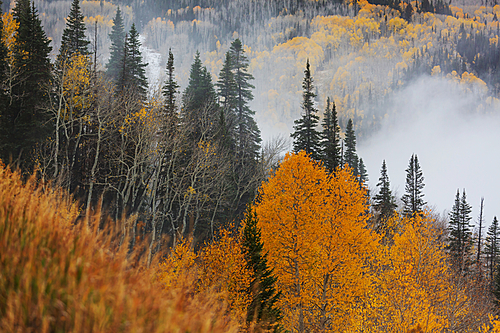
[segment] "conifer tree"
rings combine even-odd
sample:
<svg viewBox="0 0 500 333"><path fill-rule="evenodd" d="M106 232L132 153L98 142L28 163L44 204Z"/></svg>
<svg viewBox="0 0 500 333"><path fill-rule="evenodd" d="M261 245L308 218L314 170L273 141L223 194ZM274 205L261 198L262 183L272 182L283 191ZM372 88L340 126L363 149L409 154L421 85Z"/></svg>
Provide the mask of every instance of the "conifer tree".
<svg viewBox="0 0 500 333"><path fill-rule="evenodd" d="M408 168L406 170L407 175L406 178L405 189L405 193L402 198L403 204L403 215L410 217L416 213L421 213L426 203L423 199L424 195L422 191L425 185L424 180L423 174L419 164L417 155L413 154L410 159Z"/></svg>
<svg viewBox="0 0 500 333"><path fill-rule="evenodd" d="M115 17L113 20L114 25L109 36L111 42L110 51L110 57L109 61L106 66L107 70L107 73L112 79L117 80L120 72L121 66L122 61L125 48L125 39L126 37L123 20L121 14L120 7L118 6Z"/></svg>
<svg viewBox="0 0 500 333"><path fill-rule="evenodd" d="M379 213L378 218L379 221L385 221L389 219L394 213L397 206L395 202L395 199L391 192L390 185L389 177L387 173L387 168L385 160L383 160L379 181L376 186L379 187L379 191L377 195L374 196L374 202L373 206L377 211Z"/></svg>
<svg viewBox="0 0 500 333"><path fill-rule="evenodd" d="M316 95L314 92L313 79L311 74L309 60L307 60L302 87L303 89L303 100L302 105L303 113L301 118L295 121L294 132L290 136L294 139L293 146L294 152L304 151L317 161L321 159L320 138L320 134L316 129L318 124L319 118L316 114L317 111L314 106L314 99Z"/></svg>
<svg viewBox="0 0 500 333"><path fill-rule="evenodd" d="M162 93L165 99L165 109L167 120L169 123L167 131L170 132L174 129L173 128L177 123L177 109L176 102L177 94L179 86L175 79L174 70L174 57L170 48L169 51L169 55L166 67L166 74L167 78L165 83L162 89Z"/></svg>
<svg viewBox="0 0 500 333"><path fill-rule="evenodd" d="M248 82L254 78L248 71L249 61L244 53L243 46L240 40L236 39L232 43L229 51L231 60L230 64L234 75L235 89L234 88L235 98L235 107L236 115L235 128L236 132L235 138L237 149L237 155L241 158L257 159L261 140L260 131L254 118L255 111L251 110L248 104L253 98L252 89L256 88Z"/></svg>
<svg viewBox="0 0 500 333"><path fill-rule="evenodd" d="M263 252L263 246L260 229L257 225L257 215L254 209L249 204L247 207L246 216L242 233L242 249L248 267L252 273L252 279L248 291L251 296L251 302L248 306L247 311L247 322L256 322L259 327L265 330L278 331L279 323L282 316L281 311L276 305L281 293L277 291L275 286L277 279L273 274L272 269L268 266L266 253Z"/></svg>
<svg viewBox="0 0 500 333"><path fill-rule="evenodd" d="M224 113L225 121L226 125L231 127L233 132L234 130L233 126L236 120L236 98L237 100L236 84L234 76L232 69L233 68L232 61L231 52L226 52L225 60L222 68L219 74L219 79L216 84L218 90L218 94L221 101L222 107Z"/></svg>
<svg viewBox="0 0 500 333"><path fill-rule="evenodd" d="M142 56L140 50L140 45L139 36L134 23L132 26L127 36L125 44L123 56L121 62L121 67L118 82L118 88L120 92L125 89L134 91L144 100L146 96L148 85L145 73L145 68L147 65L142 62Z"/></svg>
<svg viewBox="0 0 500 333"><path fill-rule="evenodd" d="M330 172L334 172L337 168L341 166L340 130L338 123L336 108L335 103L330 101L329 96L327 99L327 103L324 114L321 146L322 146L323 162L325 166Z"/></svg>
<svg viewBox="0 0 500 333"><path fill-rule="evenodd" d="M359 176L359 180L360 184L362 184L368 182L368 174L362 158L360 158L359 161L358 166Z"/></svg>
<svg viewBox="0 0 500 333"><path fill-rule="evenodd" d="M79 0L73 0L70 12L66 22L66 27L63 32L61 45L58 57L58 62L60 62L76 53L83 55L89 55L88 45L91 43L86 38L85 34L86 28L83 21L84 17L81 11Z"/></svg>
<svg viewBox="0 0 500 333"><path fill-rule="evenodd" d="M500 249L500 229L497 217L495 216L487 232L485 249L485 253L487 256L487 267L489 271L490 279L493 282L494 273L499 261Z"/></svg>
<svg viewBox="0 0 500 333"><path fill-rule="evenodd" d="M185 113L189 114L193 114L194 119L198 118L195 114L199 113L204 106L215 103L216 99L215 91L212 82L211 76L207 69L202 65L199 52L196 52L195 58L190 70L190 75L188 85L183 95L183 108Z"/></svg>
<svg viewBox="0 0 500 333"><path fill-rule="evenodd" d="M51 127L46 113L41 110L48 102L46 88L51 76L51 67L49 56L51 50L50 41L46 36L35 8L30 0L18 0L13 11L14 19L19 23L13 53L16 76L12 85L12 102L2 113L0 119L0 157L7 162L11 155L15 160L20 156L21 167L30 169L33 165L34 151L36 146L44 142Z"/></svg>
<svg viewBox="0 0 500 333"><path fill-rule="evenodd" d="M450 233L449 238L449 245L448 247L454 261L455 267L461 272L467 269L469 258L471 254L472 236L470 221L472 219L470 215L471 211L471 206L467 203L465 189L464 190L461 198L458 189L457 192L454 205L449 214L449 229Z"/></svg>
<svg viewBox="0 0 500 333"><path fill-rule="evenodd" d="M354 174L357 175L359 174L358 165L358 157L356 151L356 138L354 129L352 119L349 119L346 127L345 138L344 142L345 152L343 158L345 164L348 164L349 167L352 168Z"/></svg>

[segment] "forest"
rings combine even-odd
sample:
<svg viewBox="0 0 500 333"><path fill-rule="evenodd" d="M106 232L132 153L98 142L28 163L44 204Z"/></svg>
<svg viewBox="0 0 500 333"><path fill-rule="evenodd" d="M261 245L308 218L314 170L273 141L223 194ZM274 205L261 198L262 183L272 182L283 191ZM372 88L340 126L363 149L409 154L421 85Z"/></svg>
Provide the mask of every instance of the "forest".
<svg viewBox="0 0 500 333"><path fill-rule="evenodd" d="M456 179L458 189L445 213L438 212L426 198L425 168L416 152L407 157L404 192L397 194L391 184L385 155L373 186L368 186L368 171L358 146L405 112L394 101L417 81L433 77L467 97L467 117L497 116L499 108L500 7L495 0L474 1L368 1L284 0L80 1L18 0L1 5L0 38L0 331L87 332L500 332L500 227L496 216L487 220L483 197L475 221L466 191Z"/></svg>

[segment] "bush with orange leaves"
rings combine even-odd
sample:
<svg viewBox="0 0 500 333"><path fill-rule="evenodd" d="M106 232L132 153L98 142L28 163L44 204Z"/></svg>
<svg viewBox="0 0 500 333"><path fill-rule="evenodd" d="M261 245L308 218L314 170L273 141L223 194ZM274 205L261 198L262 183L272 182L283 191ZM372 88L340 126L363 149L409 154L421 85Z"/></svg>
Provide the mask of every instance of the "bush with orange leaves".
<svg viewBox="0 0 500 333"><path fill-rule="evenodd" d="M112 229L102 230L97 229L101 216L97 215L83 221L78 221L78 207L63 192L39 186L33 177L24 184L19 175L0 165L0 331L5 332L205 332L236 332L238 328L227 312L227 306L212 292L192 294L187 284L163 288L157 281L156 268L150 269L128 252L127 241L123 241Z"/></svg>

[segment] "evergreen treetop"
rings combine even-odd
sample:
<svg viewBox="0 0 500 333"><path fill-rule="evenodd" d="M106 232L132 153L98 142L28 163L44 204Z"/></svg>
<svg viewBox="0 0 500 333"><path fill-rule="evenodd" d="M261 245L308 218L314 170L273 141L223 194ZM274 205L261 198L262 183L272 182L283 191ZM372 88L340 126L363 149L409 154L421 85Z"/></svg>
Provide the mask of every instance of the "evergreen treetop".
<svg viewBox="0 0 500 333"><path fill-rule="evenodd" d="M374 197L374 202L373 207L378 211L379 215L379 219L382 221L389 219L394 213L397 206L395 202L395 198L392 194L390 187L390 182L389 177L387 172L387 168L385 160L383 160L380 174L379 182L375 185L379 187L379 191Z"/></svg>
<svg viewBox="0 0 500 333"><path fill-rule="evenodd" d="M472 239L472 234L470 222L472 218L470 215L471 211L471 206L467 203L465 189L464 190L461 198L459 190L457 190L454 205L449 214L449 243L448 247L453 259L455 267L461 272L467 269L471 253Z"/></svg>
<svg viewBox="0 0 500 333"><path fill-rule="evenodd" d="M73 0L68 18L67 19L66 27L63 32L61 45L58 60L62 62L63 58L68 58L77 53L83 55L89 55L88 45L91 43L86 38L85 34L86 28L83 20L84 17L81 11L79 0Z"/></svg>
<svg viewBox="0 0 500 333"><path fill-rule="evenodd" d="M120 7L118 5L115 17L113 20L113 26L111 32L109 36L111 42L110 51L110 57L109 61L106 65L107 70L107 74L112 78L116 80L119 76L121 65L120 67L123 56L125 47L125 41L126 37L123 19L121 15Z"/></svg>
<svg viewBox="0 0 500 333"><path fill-rule="evenodd" d="M176 100L179 86L175 79L174 70L174 57L170 48L169 50L169 55L166 67L166 74L167 78L165 83L162 89L162 93L165 99L165 110L168 124L167 125L167 132L171 134L177 123L177 111Z"/></svg>
<svg viewBox="0 0 500 333"><path fill-rule="evenodd" d="M358 157L356 151L356 138L352 119L349 119L346 127L345 138L344 142L345 150L343 158L345 163L352 169L354 174L357 175L359 174L358 165Z"/></svg>
<svg viewBox="0 0 500 333"><path fill-rule="evenodd" d="M314 99L316 95L314 91L313 79L311 73L309 59L306 63L306 68L304 71L304 77L302 86L303 90L303 100L302 105L303 113L301 119L295 120L294 131L290 136L294 139L293 146L294 153L303 150L315 160L321 160L320 134L316 128L318 124L319 118L316 114L317 111L314 105Z"/></svg>
<svg viewBox="0 0 500 333"><path fill-rule="evenodd" d="M490 276L490 280L493 280L496 265L498 265L500 252L500 229L497 217L495 216L487 232L485 249L485 253L487 256L487 265L489 272Z"/></svg>
<svg viewBox="0 0 500 333"><path fill-rule="evenodd" d="M323 162L325 166L330 172L334 172L341 164L340 132L337 116L336 107L334 102L332 102L328 96L322 124L323 128L321 146L322 146Z"/></svg>
<svg viewBox="0 0 500 333"><path fill-rule="evenodd" d="M423 199L424 195L423 191L422 191L425 185L423 181L424 181L423 173L421 169L419 164L417 155L413 154L410 159L408 168L406 170L406 174L405 193L402 198L403 204L403 214L406 216L411 217L413 214L422 212L426 203Z"/></svg>

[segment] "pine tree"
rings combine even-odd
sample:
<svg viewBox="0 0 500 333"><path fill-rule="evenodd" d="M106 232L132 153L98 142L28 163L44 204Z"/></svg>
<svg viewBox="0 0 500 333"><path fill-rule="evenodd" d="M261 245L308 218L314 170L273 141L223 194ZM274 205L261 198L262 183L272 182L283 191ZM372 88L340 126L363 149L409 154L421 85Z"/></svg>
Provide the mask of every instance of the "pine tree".
<svg viewBox="0 0 500 333"><path fill-rule="evenodd" d="M70 12L66 22L66 27L63 32L61 45L58 57L58 62L60 62L76 53L83 55L88 55L89 53L88 46L90 43L85 36L86 27L83 21L84 17L81 11L79 0L73 0Z"/></svg>
<svg viewBox="0 0 500 333"><path fill-rule="evenodd" d="M320 135L316 129L318 124L319 118L316 114L317 111L314 106L314 99L316 95L314 92L313 79L311 74L309 60L306 63L306 68L304 72L304 78L302 86L303 90L303 98L302 107L303 111L302 118L295 121L294 132L290 135L294 139L293 148L294 152L304 151L308 154L315 160L321 160Z"/></svg>
<svg viewBox="0 0 500 333"><path fill-rule="evenodd" d="M240 40L236 39L232 43L229 51L231 60L231 67L234 75L235 89L235 103L236 119L235 126L236 134L235 136L237 148L237 154L241 158L247 158L256 160L260 149L260 141L261 143L260 131L254 118L255 111L251 110L247 103L253 100L253 96L252 91L255 87L248 82L254 79L252 75L248 73L249 60L244 53L243 46Z"/></svg>
<svg viewBox="0 0 500 333"><path fill-rule="evenodd" d="M172 132L177 123L177 110L176 101L178 89L180 87L175 80L174 71L174 58L173 54L169 48L169 55L166 68L166 73L167 79L162 89L162 93L165 99L165 110L168 123L169 121L167 132Z"/></svg>
<svg viewBox="0 0 500 333"><path fill-rule="evenodd" d="M35 147L43 143L49 133L51 126L46 113L41 110L48 102L46 89L51 77L51 67L49 56L51 50L50 41L46 36L35 8L30 0L18 0L13 11L14 19L19 23L13 53L15 70L17 74L12 85L12 102L2 113L0 119L0 157L7 162L11 156L15 159L21 156L20 162L23 169L30 169L33 165L36 154L33 154Z"/></svg>
<svg viewBox="0 0 500 333"><path fill-rule="evenodd" d="M278 331L279 322L282 316L280 309L276 305L281 293L277 291L275 285L277 280L267 263L267 256L263 251L263 246L260 229L257 225L257 217L256 213L252 207L248 204L244 226L242 233L242 248L248 267L252 273L252 280L248 291L251 296L251 302L248 306L247 311L247 322L256 322L258 326L266 330Z"/></svg>
<svg viewBox="0 0 500 333"><path fill-rule="evenodd" d="M406 169L407 177L406 175L405 193L402 198L403 204L403 214L406 216L411 217L413 214L422 212L426 203L423 199L424 195L422 191L425 185L423 182L424 180L423 174L419 164L417 155L413 154L410 159L408 168Z"/></svg>
<svg viewBox="0 0 500 333"><path fill-rule="evenodd" d="M362 158L360 158L359 161L358 167L359 175L359 179L360 185L365 183L368 182L368 174Z"/></svg>
<svg viewBox="0 0 500 333"><path fill-rule="evenodd" d="M394 213L397 206L395 202L395 198L392 194L390 187L390 183L389 178L387 172L387 168L385 160L383 160L381 171L381 175L378 182L376 186L379 187L379 191L377 195L374 196L374 202L373 206L377 211L379 213L378 217L378 221L381 222L387 221Z"/></svg>
<svg viewBox="0 0 500 333"><path fill-rule="evenodd" d="M215 103L216 99L215 91L212 82L211 76L207 69L202 65L199 52L196 52L195 58L193 63L191 66L190 75L188 85L183 95L183 109L188 113L198 113L205 105Z"/></svg>
<svg viewBox="0 0 500 333"><path fill-rule="evenodd" d="M352 119L349 119L346 127L345 138L344 143L345 141L345 152L343 157L344 163L348 165L352 170L355 175L359 175L358 164L358 157L356 151L356 138L354 129Z"/></svg>
<svg viewBox="0 0 500 333"><path fill-rule="evenodd" d="M334 172L337 168L341 166L340 130L338 123L336 108L335 103L330 101L329 96L327 99L327 104L325 109L323 122L322 124L323 128L321 146L322 146L323 162L325 166L330 172Z"/></svg>
<svg viewBox="0 0 500 333"><path fill-rule="evenodd" d="M465 189L464 190L461 198L458 189L457 192L454 205L449 214L449 228L450 233L449 238L449 243L448 247L453 259L455 267L461 272L467 269L471 252L472 233L471 229L470 220L471 206L467 203Z"/></svg>
<svg viewBox="0 0 500 333"><path fill-rule="evenodd" d="M485 249L485 253L487 256L487 267L489 271L490 276L490 280L493 281L494 273L499 261L500 249L500 229L497 217L495 216L487 232Z"/></svg>
<svg viewBox="0 0 500 333"><path fill-rule="evenodd" d="M134 23L131 28L126 39L123 55L121 62L121 67L118 82L117 84L119 91L127 90L131 90L135 92L144 100L146 96L148 85L145 73L145 68L147 65L142 62L142 56L140 50L140 45L139 36Z"/></svg>
<svg viewBox="0 0 500 333"><path fill-rule="evenodd" d="M110 57L109 61L106 66L107 70L107 73L112 79L117 80L119 76L122 61L125 47L125 39L126 37L123 20L121 14L120 8L118 6L116 13L116 15L113 21L114 24L110 33L109 36L111 42L110 51Z"/></svg>
<svg viewBox="0 0 500 333"><path fill-rule="evenodd" d="M226 125L231 128L230 132L234 132L234 125L236 121L236 111L237 97L236 84L234 76L232 69L233 68L232 61L231 53L226 51L226 57L222 68L219 74L219 79L216 84L218 91L218 95L221 101Z"/></svg>

